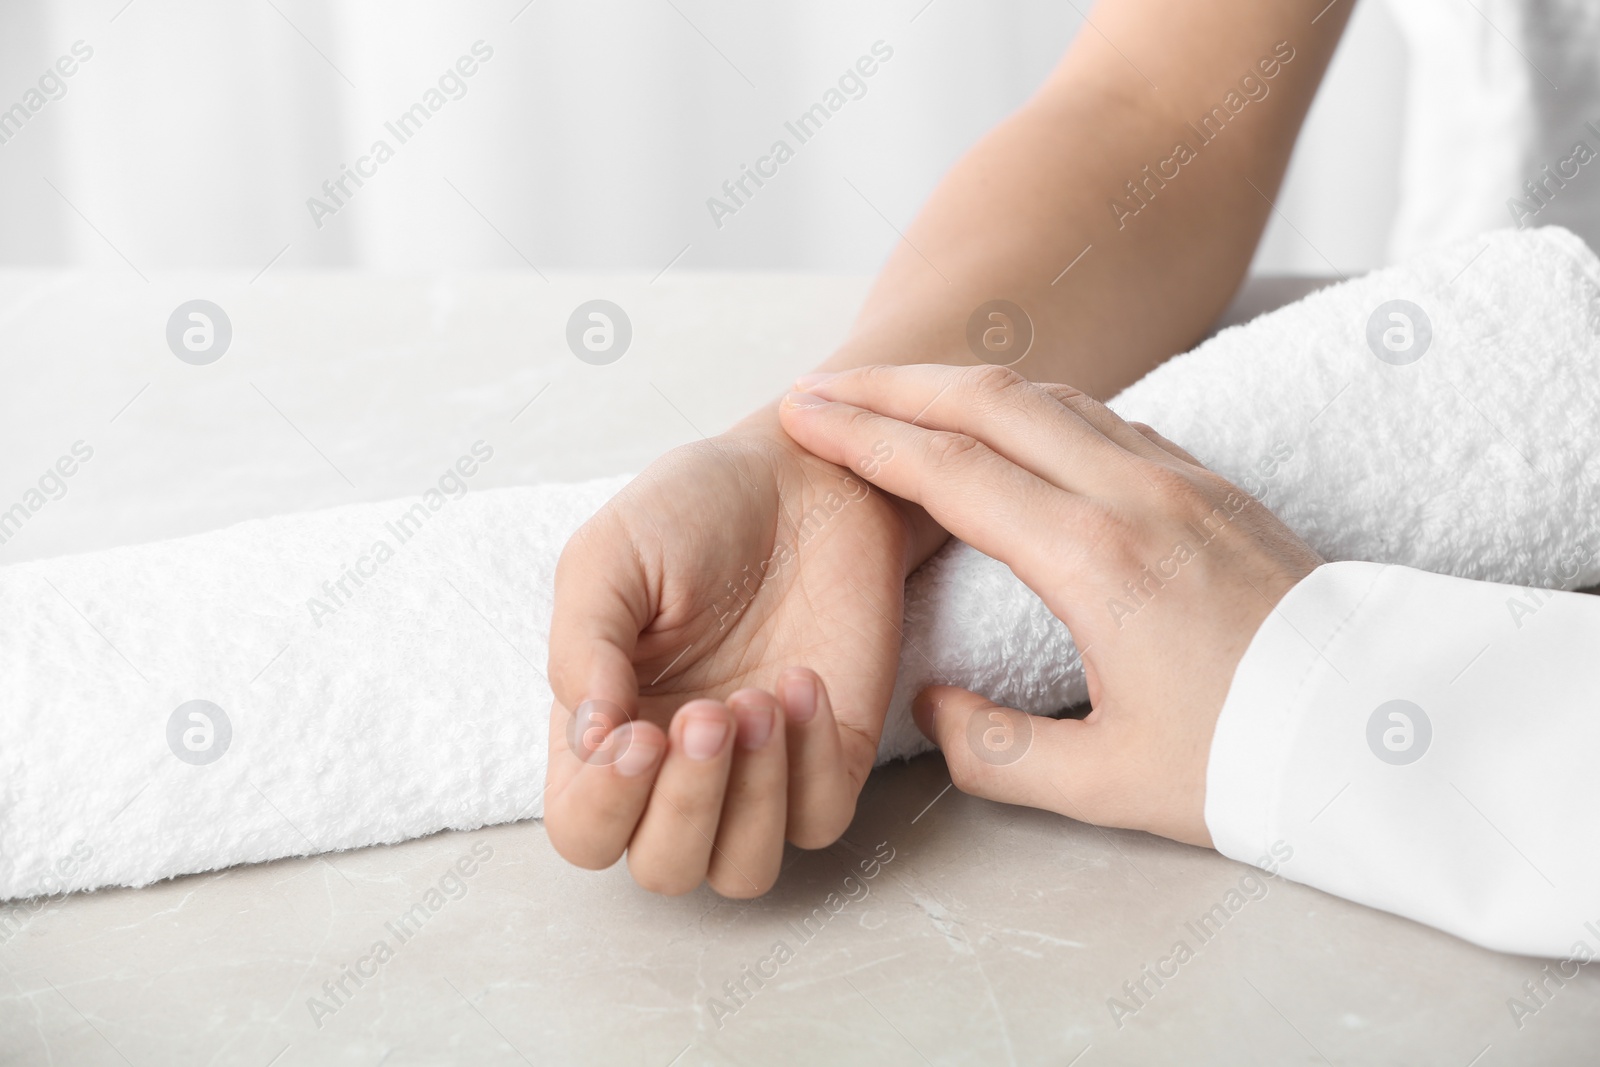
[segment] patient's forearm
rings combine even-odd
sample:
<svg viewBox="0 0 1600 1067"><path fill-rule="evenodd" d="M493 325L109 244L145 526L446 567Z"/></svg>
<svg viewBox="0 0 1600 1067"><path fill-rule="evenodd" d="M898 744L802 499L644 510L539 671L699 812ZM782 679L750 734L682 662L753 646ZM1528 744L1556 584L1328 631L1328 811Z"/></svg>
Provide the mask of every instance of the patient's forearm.
<svg viewBox="0 0 1600 1067"><path fill-rule="evenodd" d="M1351 0L1327 8L1300 0L1219 0L1201 4L1163 0L1101 0L1053 75L1030 102L983 138L945 177L894 250L845 344L823 365L826 370L867 363L974 362L967 340L968 320L979 306L998 297L1021 306L1032 321L1036 338L1017 370L1036 380L1066 381L1102 398L1118 391L1164 359L1197 341L1231 297L1250 262L1299 129L1350 12Z"/></svg>

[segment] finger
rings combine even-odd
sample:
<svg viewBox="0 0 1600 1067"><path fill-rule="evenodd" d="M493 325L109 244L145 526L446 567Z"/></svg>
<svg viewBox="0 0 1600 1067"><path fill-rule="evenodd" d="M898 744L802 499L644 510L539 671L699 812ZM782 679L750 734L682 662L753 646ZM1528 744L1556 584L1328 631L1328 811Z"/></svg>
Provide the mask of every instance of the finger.
<svg viewBox="0 0 1600 1067"><path fill-rule="evenodd" d="M788 775L787 838L800 848L814 849L829 846L847 829L854 814L858 783L851 780L843 754L840 732L825 685L813 670L789 667L780 676L778 688L787 724Z"/></svg>
<svg viewBox="0 0 1600 1067"><path fill-rule="evenodd" d="M545 823L548 835L557 852L572 864L589 869L603 869L614 863L623 853L647 804L660 760L667 747L667 737L659 727L644 721L625 723L608 734L590 762L578 763L561 792L546 792Z"/></svg>
<svg viewBox="0 0 1600 1067"><path fill-rule="evenodd" d="M931 429L953 431L977 438L999 453L1050 483L1075 492L1095 494L1126 474L1121 468L1129 450L1149 456L1159 451L1104 407L1073 388L1037 386L1010 369L998 366L958 367L928 364L908 366L874 366L843 372L809 386L807 391L830 400L850 404Z"/></svg>
<svg viewBox="0 0 1600 1067"><path fill-rule="evenodd" d="M1105 787L1102 769L1106 749L1100 723L1034 716L1002 706L956 686L933 686L920 693L913 704L913 717L920 730L942 750L954 784L965 793L996 801L1051 810L1085 821L1095 821L1103 806L1099 796Z"/></svg>
<svg viewBox="0 0 1600 1067"><path fill-rule="evenodd" d="M637 716L638 684L632 658L639 633L650 620L649 585L632 553L605 546L631 544L628 538L597 537L595 532L606 519L598 517L578 531L565 547L556 570L547 673L557 702L552 711L548 788L557 795L590 756L605 730L595 731L597 724L612 728ZM575 717L572 708L586 713Z"/></svg>
<svg viewBox="0 0 1600 1067"><path fill-rule="evenodd" d="M845 403L828 402L810 394L790 393L779 408L784 429L804 448L841 466L855 466L867 480L890 493L921 505L943 528L980 551L1011 566L1024 582L1044 582L1059 571L1061 538L1096 526L1086 521L1087 502L1040 479L968 435L925 429Z"/></svg>
<svg viewBox="0 0 1600 1067"><path fill-rule="evenodd" d="M1146 423L1135 422L1129 424L1143 436L1172 456L1184 462L1204 469L1205 465L1185 449L1165 437Z"/></svg>
<svg viewBox="0 0 1600 1067"><path fill-rule="evenodd" d="M727 703L737 722L733 759L706 881L722 896L743 899L762 895L775 884L781 867L786 826L787 796L787 758L782 711L775 697L758 689L743 689L730 696Z"/></svg>
<svg viewBox="0 0 1600 1067"><path fill-rule="evenodd" d="M687 703L675 714L668 731L669 744L649 799L628 848L628 866L636 882L651 891L673 896L691 891L705 880L718 828L734 746L735 721L725 704L700 698Z"/></svg>
<svg viewBox="0 0 1600 1067"><path fill-rule="evenodd" d="M1058 402L1069 408L1104 435L1128 451L1148 458L1159 457L1162 451L1132 425L1102 402L1072 386L1056 383L1040 383L1038 387Z"/></svg>

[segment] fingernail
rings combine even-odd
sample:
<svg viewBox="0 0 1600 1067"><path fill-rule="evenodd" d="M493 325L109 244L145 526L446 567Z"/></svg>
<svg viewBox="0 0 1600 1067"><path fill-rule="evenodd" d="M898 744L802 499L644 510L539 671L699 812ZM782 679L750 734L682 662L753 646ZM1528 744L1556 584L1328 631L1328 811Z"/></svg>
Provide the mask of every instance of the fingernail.
<svg viewBox="0 0 1600 1067"><path fill-rule="evenodd" d="M783 680L783 693L785 705L790 719L799 724L808 723L817 711L817 696L815 679L807 673L796 672L785 676Z"/></svg>
<svg viewBox="0 0 1600 1067"><path fill-rule="evenodd" d="M809 407L820 406L830 402L823 398L807 392L792 392L787 392L783 400L784 404L791 407Z"/></svg>
<svg viewBox="0 0 1600 1067"><path fill-rule="evenodd" d="M720 752L727 734L727 723L720 718L695 716L691 718L685 723L682 733L682 742L684 751L691 759L699 761L710 759Z"/></svg>
<svg viewBox="0 0 1600 1067"><path fill-rule="evenodd" d="M608 739L609 744L617 746L621 752L614 765L618 774L628 778L638 777L654 766L660 755L660 747L652 737L645 739L635 738L632 722L625 723L612 733Z"/></svg>
<svg viewBox="0 0 1600 1067"><path fill-rule="evenodd" d="M831 372L811 373L799 376L794 381L794 388L801 391L808 390L817 385L837 377L837 373Z"/></svg>
<svg viewBox="0 0 1600 1067"><path fill-rule="evenodd" d="M576 709L568 725L568 744L573 753L587 762L613 762L604 753L618 751L610 747L609 737L613 730L628 721L628 716L616 705L608 701L593 699L582 702Z"/></svg>
<svg viewBox="0 0 1600 1067"><path fill-rule="evenodd" d="M772 736L777 709L765 703L741 704L734 708L738 721L738 742L741 748L748 751L760 750Z"/></svg>

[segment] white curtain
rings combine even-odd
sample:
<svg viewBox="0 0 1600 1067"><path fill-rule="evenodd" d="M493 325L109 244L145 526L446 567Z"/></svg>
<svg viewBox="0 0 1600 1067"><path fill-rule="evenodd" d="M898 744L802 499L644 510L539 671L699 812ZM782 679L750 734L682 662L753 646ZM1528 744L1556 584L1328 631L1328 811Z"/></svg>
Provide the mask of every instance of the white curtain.
<svg viewBox="0 0 1600 1067"><path fill-rule="evenodd" d="M799 269L870 273L940 175L982 132L1025 99L1064 50L1089 5L1032 0L765 0L463 0L449 4L368 0L7 0L0 10L0 109L42 97L43 105L0 129L0 192L6 206L0 265L94 265L123 270L357 267L401 272L478 267L528 270ZM1303 141L1257 268L1314 272L1354 271L1380 262L1395 200L1402 49L1382 7L1361 11ZM706 203L781 137L796 151L719 226ZM784 130L881 43L873 75L846 82L845 104L803 145ZM440 86L439 106L404 144L385 127ZM333 200L322 187L358 165L371 175ZM362 163L376 140L388 141L393 158ZM337 211L313 218L310 197ZM450 73L464 56L470 77Z"/></svg>

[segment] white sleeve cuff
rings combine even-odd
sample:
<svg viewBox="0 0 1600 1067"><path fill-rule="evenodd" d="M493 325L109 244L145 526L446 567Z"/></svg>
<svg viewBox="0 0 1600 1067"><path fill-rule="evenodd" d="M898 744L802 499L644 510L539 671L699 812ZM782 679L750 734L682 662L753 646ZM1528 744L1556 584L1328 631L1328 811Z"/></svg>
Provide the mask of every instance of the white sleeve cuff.
<svg viewBox="0 0 1600 1067"><path fill-rule="evenodd" d="M1286 877L1441 928L1491 948L1561 957L1600 953L1600 789L1593 771L1600 738L1592 663L1600 646L1600 598L1477 582L1379 564L1347 562L1321 566L1289 592L1258 631L1241 660L1216 727L1208 765L1205 820L1220 853L1262 866L1270 855Z"/></svg>

